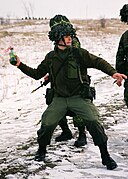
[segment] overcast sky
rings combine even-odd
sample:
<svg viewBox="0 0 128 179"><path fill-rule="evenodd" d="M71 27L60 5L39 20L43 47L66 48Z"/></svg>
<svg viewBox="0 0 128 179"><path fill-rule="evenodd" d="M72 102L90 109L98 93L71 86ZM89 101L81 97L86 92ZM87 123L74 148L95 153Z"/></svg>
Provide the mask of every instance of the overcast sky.
<svg viewBox="0 0 128 179"><path fill-rule="evenodd" d="M61 14L65 15L69 18L78 18L82 19L89 18L93 18L95 19L103 17L106 18L119 18L119 12L122 7L124 4L128 4L128 0L0 0L0 17L20 17L18 18L26 17L27 13L26 8L30 14L31 17L45 17L50 18L57 14Z"/></svg>

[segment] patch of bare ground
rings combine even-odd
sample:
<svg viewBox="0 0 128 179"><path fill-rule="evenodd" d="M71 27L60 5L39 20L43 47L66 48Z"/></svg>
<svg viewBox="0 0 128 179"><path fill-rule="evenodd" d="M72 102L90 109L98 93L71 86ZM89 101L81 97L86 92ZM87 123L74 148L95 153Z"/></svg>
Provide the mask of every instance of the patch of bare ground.
<svg viewBox="0 0 128 179"><path fill-rule="evenodd" d="M117 34L121 35L126 29L127 31L127 25L121 22L120 19L98 19L94 20L92 19L86 20L88 19L82 20L74 20L72 19L71 21L75 27L77 31L77 34L79 34L79 32L89 32L89 33L94 35L107 34ZM35 33L34 31L28 32L22 33L24 32L18 32L14 30L13 32L9 32L10 27L11 29L17 27L21 27L19 28L30 26L46 25L49 26L49 21L47 20L33 20L21 21L23 20L13 23L0 25L0 38L6 37L7 36L11 36L14 34L20 33L26 36L27 36L31 35ZM37 35L37 32L36 33Z"/></svg>
<svg viewBox="0 0 128 179"><path fill-rule="evenodd" d="M127 25L121 22L120 19L103 19L95 20L89 19L91 20L72 20L72 22L75 26L77 31L83 31L87 32L85 31L91 32L91 34L93 33L95 35L102 34L100 33L107 34L117 34L121 35L126 29L127 31Z"/></svg>

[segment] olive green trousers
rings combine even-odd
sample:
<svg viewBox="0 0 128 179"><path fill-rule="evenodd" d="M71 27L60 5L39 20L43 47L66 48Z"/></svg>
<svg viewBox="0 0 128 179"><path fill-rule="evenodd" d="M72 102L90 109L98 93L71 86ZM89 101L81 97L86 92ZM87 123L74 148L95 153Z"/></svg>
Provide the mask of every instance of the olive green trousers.
<svg viewBox="0 0 128 179"><path fill-rule="evenodd" d="M101 144L106 142L108 138L107 137L104 131L104 129L99 120L99 113L97 109L93 103L88 99L84 99L77 95L78 96L66 97L54 97L52 102L47 108L44 112L41 119L41 126L39 130L37 132L38 137L37 138L37 142L38 142L40 146L46 146L50 144L50 141L53 133L60 120L65 116L68 110L72 111L82 119L83 119L83 126L84 124L92 137L94 144L99 146Z"/></svg>

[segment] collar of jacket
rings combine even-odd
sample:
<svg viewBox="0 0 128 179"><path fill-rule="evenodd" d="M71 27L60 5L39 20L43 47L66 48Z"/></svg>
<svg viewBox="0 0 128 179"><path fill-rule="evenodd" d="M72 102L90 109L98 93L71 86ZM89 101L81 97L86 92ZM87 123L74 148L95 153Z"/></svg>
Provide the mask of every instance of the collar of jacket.
<svg viewBox="0 0 128 179"><path fill-rule="evenodd" d="M68 52L66 51L71 51L72 49L72 45L71 47L67 47L63 50L62 50L57 47L59 46L55 45L54 50L56 52L59 50L59 51Z"/></svg>

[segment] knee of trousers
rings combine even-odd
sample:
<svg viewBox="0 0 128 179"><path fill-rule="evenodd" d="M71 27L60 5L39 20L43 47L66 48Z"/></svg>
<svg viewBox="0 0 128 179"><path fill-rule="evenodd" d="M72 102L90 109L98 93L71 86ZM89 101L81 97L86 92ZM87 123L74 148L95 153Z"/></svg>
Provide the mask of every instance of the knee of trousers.
<svg viewBox="0 0 128 179"><path fill-rule="evenodd" d="M86 124L87 129L92 137L94 144L99 146L101 144L107 142L108 138L106 134L105 133L103 126L97 121L88 121L87 126Z"/></svg>

